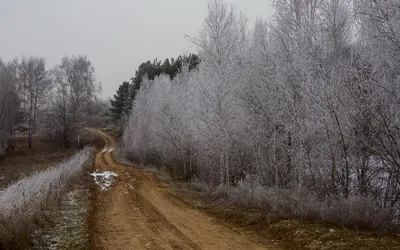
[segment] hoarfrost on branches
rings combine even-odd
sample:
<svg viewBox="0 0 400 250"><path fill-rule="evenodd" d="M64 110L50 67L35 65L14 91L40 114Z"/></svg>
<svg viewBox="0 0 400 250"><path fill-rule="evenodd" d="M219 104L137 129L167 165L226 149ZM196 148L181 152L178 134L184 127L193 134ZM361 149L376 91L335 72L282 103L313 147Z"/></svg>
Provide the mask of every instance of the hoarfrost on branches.
<svg viewBox="0 0 400 250"><path fill-rule="evenodd" d="M203 181L211 186L236 186L240 183L257 183L257 187L270 188L296 191L298 195L309 193L322 204L334 206L333 199L345 207L355 201L381 211L390 211L389 223L399 223L400 171L399 95L400 57L400 7L398 1L384 1L360 0L352 2L347 0L309 1L298 0L290 1L277 0L273 2L277 13L271 21L257 20L253 29L248 30L246 18L236 14L235 9L216 0L208 3L208 14L198 35L187 38L198 47L201 62L196 71L183 71L174 79L163 76L145 82L136 97L130 119L125 128L122 145L128 157L143 164L152 164L166 168L175 179Z"/></svg>

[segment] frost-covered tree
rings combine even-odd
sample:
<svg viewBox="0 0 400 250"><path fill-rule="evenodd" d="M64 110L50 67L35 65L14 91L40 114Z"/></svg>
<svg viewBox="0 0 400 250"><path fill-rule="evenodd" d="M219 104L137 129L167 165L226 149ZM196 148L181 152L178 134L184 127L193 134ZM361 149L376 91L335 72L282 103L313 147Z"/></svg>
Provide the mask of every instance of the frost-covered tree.
<svg viewBox="0 0 400 250"><path fill-rule="evenodd" d="M21 62L18 66L19 86L19 93L21 97L22 105L24 112L24 116L27 127L28 137L28 147L32 149L32 138L35 133L37 129L37 119L38 113L42 105L44 105L48 96L47 95L50 91L52 86L50 78L48 73L45 67L45 58L40 58L32 57L26 58L24 57Z"/></svg>
<svg viewBox="0 0 400 250"><path fill-rule="evenodd" d="M398 114L400 95L398 82L400 73L400 3L396 1L384 1L360 0L355 2L355 10L357 21L358 46L355 76L358 84L349 88L354 94L354 105L360 110L358 119L364 122L359 125L363 139L363 146L370 156L363 161L365 166L359 170L358 177L363 180L361 192L372 194L381 201L382 206L393 206L398 199L399 195L397 191L399 187L399 166L400 152L399 148L400 138L398 133L399 123L399 114ZM372 175L379 177L379 181L369 177Z"/></svg>
<svg viewBox="0 0 400 250"><path fill-rule="evenodd" d="M212 166L211 170L219 173L219 177L218 181L214 180L213 183L226 184L230 184L235 160L231 157L234 149L234 145L238 139L235 132L242 120L240 120L241 110L237 96L238 89L240 88L240 75L239 73L243 59L243 53L246 48L247 41L246 32L246 19L242 16L238 16L234 11L233 7L229 7L220 1L210 1L208 5L208 15L204 21L204 28L199 33L197 37L188 37L198 47L201 60L200 71L198 77L198 83L195 87L197 92L197 108L196 112L199 122L198 124L201 138L201 144L203 155L198 161L203 161L203 165Z"/></svg>
<svg viewBox="0 0 400 250"><path fill-rule="evenodd" d="M258 18L252 30L247 29L245 18L235 12L233 8L217 0L208 3L208 14L198 35L189 38L197 47L201 63L196 71L183 70L173 79L162 75L153 79L145 79L137 94L129 120L124 130L123 146L132 159L145 164L154 164L167 168L174 178L188 180L194 178L211 186L239 186L238 190L251 190L251 195L259 195L256 200L265 199L279 212L281 204L293 214L307 217L312 211L316 218L331 220L326 211L361 209L356 214L372 211L380 219L390 224L398 224L400 172L399 100L400 50L399 42L400 10L398 1L370 0L274 0L276 13L270 23ZM350 215L339 215L338 220L345 224L349 222ZM287 208L287 200L294 204L292 208ZM313 209L310 204L318 204Z"/></svg>

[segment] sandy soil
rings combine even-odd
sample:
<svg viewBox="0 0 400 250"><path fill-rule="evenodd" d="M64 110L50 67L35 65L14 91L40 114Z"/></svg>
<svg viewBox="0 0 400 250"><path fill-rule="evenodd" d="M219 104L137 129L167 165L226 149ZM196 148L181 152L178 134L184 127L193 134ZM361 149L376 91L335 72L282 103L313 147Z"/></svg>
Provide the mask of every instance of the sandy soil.
<svg viewBox="0 0 400 250"><path fill-rule="evenodd" d="M276 245L269 244L263 239L248 231L230 226L202 212L175 198L169 194L169 184L160 181L150 172L122 165L113 158L112 153L116 146L116 142L113 137L99 130L92 130L100 135L105 141L105 148L95 155L95 169L99 171L112 171L120 175L115 183L107 191L96 188L93 202L91 238L93 248L98 249L228 249L278 249Z"/></svg>

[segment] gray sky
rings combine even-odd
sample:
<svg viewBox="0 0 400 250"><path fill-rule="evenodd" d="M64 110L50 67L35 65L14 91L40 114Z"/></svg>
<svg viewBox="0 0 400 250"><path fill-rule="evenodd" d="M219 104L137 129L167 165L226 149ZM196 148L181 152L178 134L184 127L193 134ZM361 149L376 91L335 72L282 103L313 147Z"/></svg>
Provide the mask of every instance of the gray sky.
<svg viewBox="0 0 400 250"><path fill-rule="evenodd" d="M62 57L83 54L88 56L96 70L97 79L103 83L103 97L107 98L114 94L119 84L133 76L140 63L157 58L161 60L190 52L196 52L195 48L183 37L186 34L195 36L202 26L202 22L206 15L207 0L0 0L0 56L4 61L8 61L16 57L20 58L24 55L45 57L48 69L60 63ZM249 19L251 26L257 16L268 19L273 11L270 5L273 0L223 0L228 3L234 3L238 11L242 11Z"/></svg>

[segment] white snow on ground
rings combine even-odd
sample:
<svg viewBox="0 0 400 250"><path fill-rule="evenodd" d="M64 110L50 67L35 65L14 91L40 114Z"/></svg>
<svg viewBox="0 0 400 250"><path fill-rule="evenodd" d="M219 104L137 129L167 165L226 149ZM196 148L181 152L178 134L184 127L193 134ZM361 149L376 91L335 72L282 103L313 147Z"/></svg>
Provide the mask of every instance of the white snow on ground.
<svg viewBox="0 0 400 250"><path fill-rule="evenodd" d="M105 171L103 172L96 172L89 174L92 176L93 176L96 183L102 190L107 190L116 180L118 176L119 175L115 173L110 171Z"/></svg>
<svg viewBox="0 0 400 250"><path fill-rule="evenodd" d="M111 152L115 149L111 147L104 147L100 153Z"/></svg>

